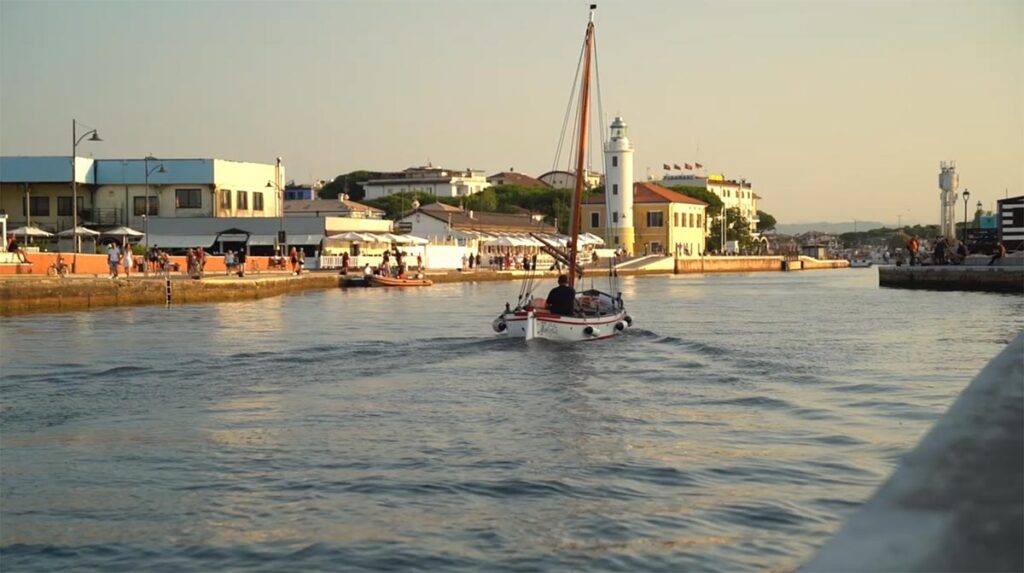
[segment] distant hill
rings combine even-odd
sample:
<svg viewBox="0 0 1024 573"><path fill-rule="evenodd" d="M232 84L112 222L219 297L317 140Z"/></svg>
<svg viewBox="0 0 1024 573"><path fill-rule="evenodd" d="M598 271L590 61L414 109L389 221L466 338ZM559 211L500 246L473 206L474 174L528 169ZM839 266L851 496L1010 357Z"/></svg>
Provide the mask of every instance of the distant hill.
<svg viewBox="0 0 1024 573"><path fill-rule="evenodd" d="M797 235L812 231L816 231L831 234L838 234L857 231L865 231L885 227L895 228L896 224L892 223L890 224L874 221L853 221L849 222L832 223L828 222L779 224L776 226L776 232L780 234L791 235Z"/></svg>

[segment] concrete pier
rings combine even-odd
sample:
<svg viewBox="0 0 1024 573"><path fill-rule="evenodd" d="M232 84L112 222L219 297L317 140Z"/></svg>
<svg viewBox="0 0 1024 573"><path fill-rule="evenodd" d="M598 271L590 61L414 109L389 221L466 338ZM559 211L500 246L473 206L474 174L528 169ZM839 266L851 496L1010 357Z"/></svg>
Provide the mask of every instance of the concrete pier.
<svg viewBox="0 0 1024 573"><path fill-rule="evenodd" d="M868 571L933 572L975 571L980 572L1024 572L1024 390L1024 332L982 370L917 447L904 458L896 472L800 572L864 572Z"/></svg>
<svg viewBox="0 0 1024 573"><path fill-rule="evenodd" d="M985 291L989 292L1024 293L1024 267L1018 266L905 266L900 267L892 266L879 267L879 285L884 287L941 290Z"/></svg>

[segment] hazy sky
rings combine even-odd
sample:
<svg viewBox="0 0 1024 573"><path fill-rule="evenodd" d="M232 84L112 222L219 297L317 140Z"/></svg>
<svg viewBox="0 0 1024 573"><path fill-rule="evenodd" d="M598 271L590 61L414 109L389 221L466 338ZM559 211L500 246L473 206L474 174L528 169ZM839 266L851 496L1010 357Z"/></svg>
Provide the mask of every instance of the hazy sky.
<svg viewBox="0 0 1024 573"><path fill-rule="evenodd" d="M304 182L357 169L397 170L426 163L494 172L511 168L536 176L551 168L587 18L586 1L145 2L0 0L0 155L70 154L72 117L98 129L105 142L80 146L80 155L100 157L210 157L270 163L282 155L289 178ZM700 162L713 171L753 181L763 208L783 223L862 220L938 222L938 161L956 159L962 185L990 208L996 198L1024 194L1024 0L991 0L892 2L778 1L601 1L596 19L604 115L623 115L635 145L636 179L661 174L662 163Z"/></svg>

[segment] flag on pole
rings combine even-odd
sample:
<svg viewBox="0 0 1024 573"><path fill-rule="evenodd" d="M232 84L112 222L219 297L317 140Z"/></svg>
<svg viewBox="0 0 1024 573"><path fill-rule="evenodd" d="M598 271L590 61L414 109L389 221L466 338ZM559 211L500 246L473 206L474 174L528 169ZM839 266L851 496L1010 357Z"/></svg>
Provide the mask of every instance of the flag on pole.
<svg viewBox="0 0 1024 573"><path fill-rule="evenodd" d="M695 167L698 169L699 169L703 168L702 164L698 163L695 163Z"/></svg>
<svg viewBox="0 0 1024 573"><path fill-rule="evenodd" d="M670 170L671 168L669 164L663 164L663 169L666 170Z"/></svg>
<svg viewBox="0 0 1024 573"><path fill-rule="evenodd" d="M691 164L686 163L685 165L684 163L686 171L687 170L692 170L693 168Z"/></svg>
<svg viewBox="0 0 1024 573"><path fill-rule="evenodd" d="M682 170L679 164L673 164L675 170Z"/></svg>

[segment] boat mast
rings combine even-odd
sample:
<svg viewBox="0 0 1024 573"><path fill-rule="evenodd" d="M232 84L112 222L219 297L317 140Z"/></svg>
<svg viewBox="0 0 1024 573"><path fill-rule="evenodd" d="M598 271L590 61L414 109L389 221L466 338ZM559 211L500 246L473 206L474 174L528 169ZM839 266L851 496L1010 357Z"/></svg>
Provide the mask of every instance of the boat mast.
<svg viewBox="0 0 1024 573"><path fill-rule="evenodd" d="M585 148L589 115L590 83L590 73L594 25L594 13L596 9L596 4L590 4L590 16L585 36L584 59L581 94L579 141L578 140L575 180L575 187L573 199L571 234L571 241L569 247L569 264L568 283L570 287L575 286L577 254L577 242L580 229L581 210L581 203L585 174L584 170Z"/></svg>

